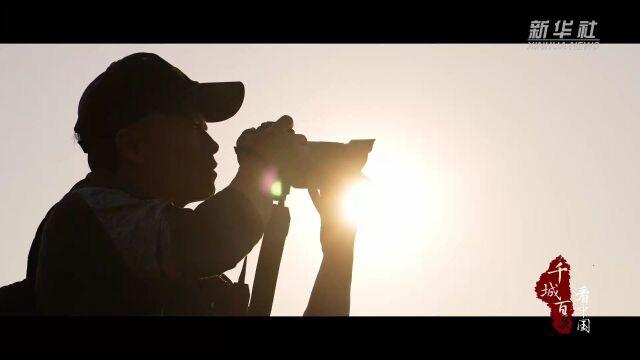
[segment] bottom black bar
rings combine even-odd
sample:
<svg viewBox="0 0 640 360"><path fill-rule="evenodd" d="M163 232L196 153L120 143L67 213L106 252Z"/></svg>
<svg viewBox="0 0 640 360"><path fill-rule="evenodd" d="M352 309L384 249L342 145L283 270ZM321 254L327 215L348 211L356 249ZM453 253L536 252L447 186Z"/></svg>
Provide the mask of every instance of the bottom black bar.
<svg viewBox="0 0 640 360"><path fill-rule="evenodd" d="M398 317L305 318L289 317L257 318L253 317L233 318L133 318L5 317L0 320L4 335L0 342L5 346L24 342L42 345L28 348L52 350L62 345L67 349L86 347L107 352L122 348L141 350L145 352L163 352L169 348L205 351L212 356L219 352L272 351L301 351L306 352L347 350L359 352L448 351L495 351L508 350L541 352L558 351L574 352L615 351L633 348L638 332L635 327L640 317L590 317L591 328L589 333L576 331L575 323L580 318L574 318L574 327L569 335L558 334L553 328L549 317Z"/></svg>

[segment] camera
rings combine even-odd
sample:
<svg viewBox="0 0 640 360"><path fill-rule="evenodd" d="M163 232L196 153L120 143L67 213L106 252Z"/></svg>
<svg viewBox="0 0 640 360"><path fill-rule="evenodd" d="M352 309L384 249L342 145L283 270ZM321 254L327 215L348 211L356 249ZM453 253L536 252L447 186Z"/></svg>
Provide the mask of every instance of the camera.
<svg viewBox="0 0 640 360"><path fill-rule="evenodd" d="M351 179L359 176L368 159L368 155L372 150L375 139L362 139L358 140L352 140L348 143L328 142L307 142L303 163L299 165L299 169L291 169L292 179L288 179L284 174L282 180L295 188L315 188L322 189L342 181Z"/></svg>
<svg viewBox="0 0 640 360"><path fill-rule="evenodd" d="M300 154L291 154L287 157L292 161L285 161L287 169L278 169L279 175L278 191L272 191L272 200L284 200L291 187L303 189L319 189L323 191L328 190L333 187L338 188L345 183L364 176L361 172L368 159L368 155L372 150L375 139L356 139L346 143L315 141L308 141Z"/></svg>
<svg viewBox="0 0 640 360"><path fill-rule="evenodd" d="M288 194L290 187L305 189L324 189L355 178L362 175L361 172L368 159L368 155L372 150L375 139L355 139L346 143L319 141L307 141L303 147L294 153L286 152L277 154L278 162L283 168L276 169L279 191L271 193L275 200L283 199ZM242 145L234 147L237 155L242 153L251 155L263 159L250 148Z"/></svg>

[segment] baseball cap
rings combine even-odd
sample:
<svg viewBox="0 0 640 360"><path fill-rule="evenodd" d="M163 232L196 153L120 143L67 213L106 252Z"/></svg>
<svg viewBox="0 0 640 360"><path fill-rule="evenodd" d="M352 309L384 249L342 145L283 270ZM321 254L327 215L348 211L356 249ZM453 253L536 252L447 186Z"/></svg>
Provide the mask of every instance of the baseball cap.
<svg viewBox="0 0 640 360"><path fill-rule="evenodd" d="M203 114L206 122L217 122L225 120L237 113L244 99L244 85L240 82L217 82L201 83L191 80L181 71L154 53L135 53L114 62L85 89L78 106L78 117L74 129L78 137L78 141L84 152L88 153L93 146L103 141L113 139L118 131L152 113L178 114L199 112Z"/></svg>

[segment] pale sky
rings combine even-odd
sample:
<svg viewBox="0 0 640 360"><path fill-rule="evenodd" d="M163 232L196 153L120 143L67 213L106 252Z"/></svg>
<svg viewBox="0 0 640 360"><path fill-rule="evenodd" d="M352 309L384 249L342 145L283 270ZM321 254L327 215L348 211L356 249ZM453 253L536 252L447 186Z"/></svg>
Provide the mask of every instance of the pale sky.
<svg viewBox="0 0 640 360"><path fill-rule="evenodd" d="M242 109L229 121L209 125L209 132L220 145L217 190L226 187L238 167L232 147L242 130L287 114L293 116L296 131L318 141L345 141L361 138L377 139L364 172L372 179L375 197L358 230L352 290L351 315L503 315L548 316L549 308L535 297L534 285L551 260L562 254L572 266L571 287L573 295L584 284L590 289L588 315L640 315L639 223L640 205L640 155L636 149L640 132L640 45L601 45L595 50L533 50L524 45L197 45L0 45L0 192L4 205L0 209L0 286L24 279L29 247L38 225L49 208L89 171L85 155L72 137L78 102L85 87L113 61L137 51L155 52L199 82L243 80L247 91ZM293 190L287 201L293 217L283 256L273 310L273 315L300 315L304 311L320 262L319 219L305 190ZM248 281L252 282L260 245L249 256ZM226 274L236 280L241 265Z"/></svg>

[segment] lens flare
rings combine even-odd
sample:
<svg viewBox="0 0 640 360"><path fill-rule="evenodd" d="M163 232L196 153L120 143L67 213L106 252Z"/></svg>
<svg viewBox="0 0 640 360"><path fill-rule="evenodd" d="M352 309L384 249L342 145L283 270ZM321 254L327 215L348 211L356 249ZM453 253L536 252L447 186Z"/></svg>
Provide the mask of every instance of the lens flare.
<svg viewBox="0 0 640 360"><path fill-rule="evenodd" d="M277 170L273 167L269 167L262 172L261 181L261 192L265 195L270 195L279 197L282 192L282 184L279 178Z"/></svg>
<svg viewBox="0 0 640 360"><path fill-rule="evenodd" d="M273 182L271 186L270 193L271 191L272 196L276 197L280 197L282 194L282 183L280 180L276 180L278 181Z"/></svg>

